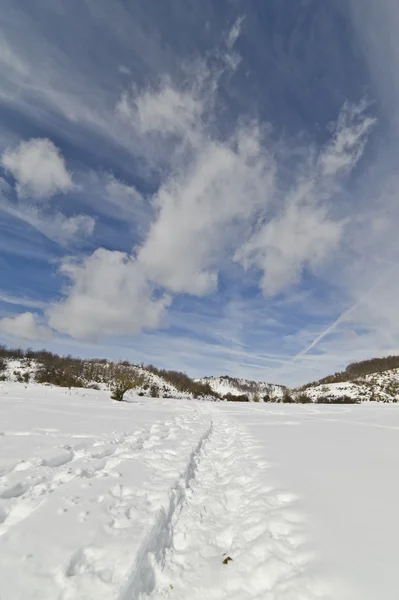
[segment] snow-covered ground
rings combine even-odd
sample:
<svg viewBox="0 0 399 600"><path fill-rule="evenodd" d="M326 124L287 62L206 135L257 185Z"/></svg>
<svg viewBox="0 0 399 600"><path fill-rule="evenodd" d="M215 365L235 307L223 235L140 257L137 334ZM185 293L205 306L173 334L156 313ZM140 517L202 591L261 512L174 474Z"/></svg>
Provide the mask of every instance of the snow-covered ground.
<svg viewBox="0 0 399 600"><path fill-rule="evenodd" d="M399 406L368 404L346 407L219 403L177 400L157 400L128 395L129 403L112 403L105 391L64 389L7 382L0 384L0 597L9 599L72 600L136 600L169 598L179 600L368 600L397 598L397 543L399 539L397 508L399 497Z"/></svg>
<svg viewBox="0 0 399 600"><path fill-rule="evenodd" d="M398 506L399 502L399 406L393 404L365 403L351 406L288 406L258 405L229 407L229 417L235 417L254 439L259 441L262 457L270 463L269 476L277 484L292 491L297 497L296 507L306 516L306 534L312 542L314 553L312 562L315 572L322 573L335 592L330 596L340 600L393 600L398 598L397 567L399 532Z"/></svg>

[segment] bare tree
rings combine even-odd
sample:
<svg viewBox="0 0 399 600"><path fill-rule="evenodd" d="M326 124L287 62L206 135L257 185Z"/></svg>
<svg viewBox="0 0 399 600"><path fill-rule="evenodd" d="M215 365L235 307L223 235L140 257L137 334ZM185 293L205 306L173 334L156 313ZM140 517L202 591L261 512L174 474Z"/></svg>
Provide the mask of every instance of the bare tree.
<svg viewBox="0 0 399 600"><path fill-rule="evenodd" d="M115 367L113 371L113 380L111 384L111 399L117 401L123 401L125 393L130 390L142 386L145 382L145 377L130 367L120 364Z"/></svg>

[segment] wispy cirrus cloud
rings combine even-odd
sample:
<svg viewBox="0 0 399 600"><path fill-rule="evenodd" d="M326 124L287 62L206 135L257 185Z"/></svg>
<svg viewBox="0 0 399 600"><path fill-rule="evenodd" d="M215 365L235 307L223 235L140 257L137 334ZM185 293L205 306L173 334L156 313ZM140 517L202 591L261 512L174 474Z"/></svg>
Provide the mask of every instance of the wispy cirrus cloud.
<svg viewBox="0 0 399 600"><path fill-rule="evenodd" d="M36 206L21 204L13 204L4 199L0 201L0 211L24 222L52 241L65 247L76 240L84 239L92 235L95 225L95 218L85 215L79 215L68 217L59 212L48 212Z"/></svg>
<svg viewBox="0 0 399 600"><path fill-rule="evenodd" d="M46 302L39 300L35 300L31 298L28 298L20 296L13 296L9 294L0 291L0 302L7 304L29 308L38 309L42 309L46 308L47 304Z"/></svg>

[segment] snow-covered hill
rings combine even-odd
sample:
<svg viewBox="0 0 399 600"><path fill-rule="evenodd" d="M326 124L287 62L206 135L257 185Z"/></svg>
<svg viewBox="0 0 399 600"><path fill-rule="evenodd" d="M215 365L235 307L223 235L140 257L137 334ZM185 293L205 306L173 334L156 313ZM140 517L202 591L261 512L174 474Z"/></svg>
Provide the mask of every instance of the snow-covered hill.
<svg viewBox="0 0 399 600"><path fill-rule="evenodd" d="M302 389L300 393L305 393L312 401L316 401L323 397L331 399L339 397L346 396L361 401L370 401L395 402L399 401L399 369L392 369L383 372L370 374L355 378L350 381L337 382L333 383L311 384ZM297 391L294 396L300 394Z"/></svg>
<svg viewBox="0 0 399 600"><path fill-rule="evenodd" d="M135 389L135 393L144 396L183 399L192 399L200 397L204 399L222 399L229 395L235 397L247 397L249 401L281 401L287 389L285 386L225 376L217 377L208 377L192 380L183 374L159 370L154 367L146 367L125 363L117 364L107 361L83 360L49 356L43 359L35 358L9 358L3 359L3 369L0 373L0 379L11 382L28 383L35 382L53 384L63 387L79 387L92 388L109 391L115 376L115 369L122 368L130 370L143 379L143 383ZM47 370L45 376L41 377L44 365ZM54 373L60 373L58 380L53 379Z"/></svg>
<svg viewBox="0 0 399 600"><path fill-rule="evenodd" d="M135 393L141 396L162 398L191 399L198 398L212 400L218 399L243 400L262 402L295 402L327 402L366 401L399 402L399 368L382 369L389 361L394 363L395 356L384 359L375 359L351 365L344 371L309 384L299 389L291 390L282 385L254 381L227 376L209 377L193 380L183 373L172 371L160 370L152 366L147 367L126 363L114 363L104 360L82 360L69 357L61 357L44 352L42 358L38 352L32 357L27 355L7 357L0 357L0 380L28 384L33 382L62 387L91 388L110 392L121 370L132 374L134 378L140 379L140 385L136 382ZM378 372L364 372L375 368Z"/></svg>
<svg viewBox="0 0 399 600"><path fill-rule="evenodd" d="M140 376L144 379L144 383L135 389L135 394L142 396L149 396L165 398L186 399L194 399L194 393L182 391L162 377L141 366L132 366L131 368ZM0 374L0 380L9 382L28 383L34 382L41 365L40 361L33 359L22 358L18 359L4 359L5 366L3 370ZM77 387L94 388L109 392L112 379L111 371L114 365L113 363L96 363L88 360L85 365L87 376L82 385Z"/></svg>
<svg viewBox="0 0 399 600"><path fill-rule="evenodd" d="M275 401L282 398L287 388L284 386L263 382L259 382L245 379L235 378L228 376L222 376L218 377L207 377L195 380L197 381L209 385L213 391L223 397L229 394L234 396L247 395L251 401L252 400L257 397L261 402L266 395L270 400Z"/></svg>

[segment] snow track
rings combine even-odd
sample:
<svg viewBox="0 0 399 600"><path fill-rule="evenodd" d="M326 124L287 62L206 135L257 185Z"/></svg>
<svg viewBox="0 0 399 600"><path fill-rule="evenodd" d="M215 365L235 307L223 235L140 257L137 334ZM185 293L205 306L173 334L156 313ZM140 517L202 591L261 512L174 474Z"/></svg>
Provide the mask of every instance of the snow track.
<svg viewBox="0 0 399 600"><path fill-rule="evenodd" d="M222 418L215 409L211 432L194 456L190 472L192 476L184 493L184 504L178 505L168 520L172 529L167 538L158 538L158 547L150 557L157 583L153 592L147 596L140 595L126 596L133 599L146 597L151 599L170 598L181 600L191 599L266 600L308 600L327 597L327 589L306 573L310 558L303 535L301 514L295 507L295 497L285 493L280 493L265 483L266 464L258 459L255 444L241 428L233 422Z"/></svg>
<svg viewBox="0 0 399 600"><path fill-rule="evenodd" d="M115 435L109 440L99 438L90 446L83 444L75 446L65 446L57 449L48 456L36 457L18 462L8 469L3 469L0 478L0 509L3 516L0 526L0 536L4 534L12 527L25 518L38 507L45 502L58 487L78 478L104 477L108 475L115 476L113 469L123 461L134 457L133 453L140 452L158 425L154 425L147 430L140 431L130 436L121 434ZM13 435L29 435L28 432L18 432Z"/></svg>
<svg viewBox="0 0 399 600"><path fill-rule="evenodd" d="M174 523L182 508L187 495L190 481L195 477L201 450L212 432L212 425L210 424L191 453L187 466L171 490L169 496L169 501L166 509L162 507L155 519L153 527L138 554L134 570L126 588L120 596L120 600L134 600L140 598L143 594L152 592L156 586L157 564L163 562L166 550L171 547L173 541Z"/></svg>
<svg viewBox="0 0 399 600"><path fill-rule="evenodd" d="M99 439L89 446L59 449L53 452L50 462L44 458L27 459L3 473L0 482L0 514L2 518L0 544L0 593L17 600L24 598L54 598L60 600L127 598L137 597L141 589L151 590L152 571L147 559L158 545L167 543L172 515L182 501L187 482L191 478L196 456L210 431L210 418L195 409L131 434L117 434L107 439ZM4 588L5 572L11 589ZM18 577L22 563L25 578ZM52 529L46 531L46 522L50 522Z"/></svg>

